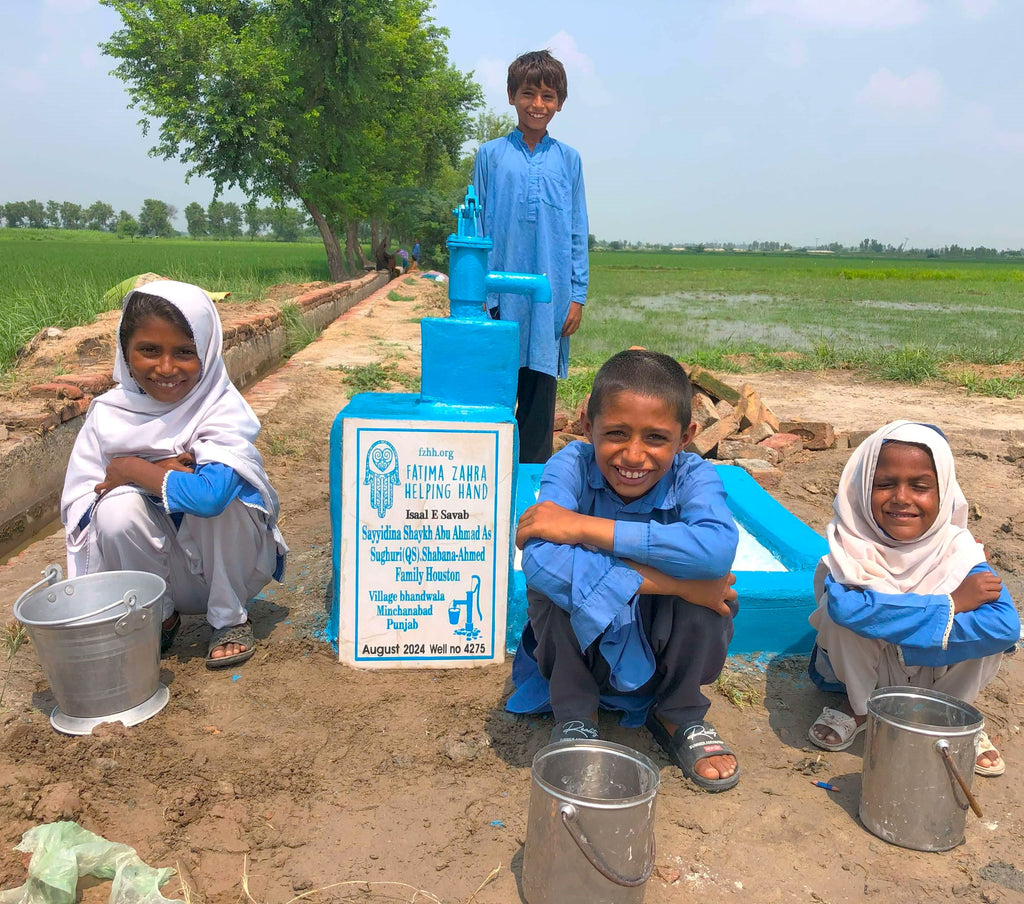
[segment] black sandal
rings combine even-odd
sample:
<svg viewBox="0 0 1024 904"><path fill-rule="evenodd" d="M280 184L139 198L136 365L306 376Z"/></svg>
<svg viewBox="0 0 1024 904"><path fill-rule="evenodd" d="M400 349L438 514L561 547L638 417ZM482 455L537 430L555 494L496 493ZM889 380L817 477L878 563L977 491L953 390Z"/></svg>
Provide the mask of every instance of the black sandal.
<svg viewBox="0 0 1024 904"><path fill-rule="evenodd" d="M252 657L255 651L255 642L251 622L247 621L239 625L214 629L211 635L208 647L208 653L205 662L207 669L219 669L241 664L245 662ZM212 654L216 648L233 643L246 646L244 651L232 655L214 658Z"/></svg>
<svg viewBox="0 0 1024 904"><path fill-rule="evenodd" d="M163 656L170 650L182 624L180 614L175 611L172 615L170 625L167 627L161 626L160 647L160 655Z"/></svg>
<svg viewBox="0 0 1024 904"><path fill-rule="evenodd" d="M736 755L724 742L710 723L704 722L677 728L672 736L652 711L646 721L646 726L669 758L683 773L685 777L703 789L713 793L730 789L738 783L740 775L739 764L732 776L716 779L709 779L697 773L694 767L697 761L711 756Z"/></svg>

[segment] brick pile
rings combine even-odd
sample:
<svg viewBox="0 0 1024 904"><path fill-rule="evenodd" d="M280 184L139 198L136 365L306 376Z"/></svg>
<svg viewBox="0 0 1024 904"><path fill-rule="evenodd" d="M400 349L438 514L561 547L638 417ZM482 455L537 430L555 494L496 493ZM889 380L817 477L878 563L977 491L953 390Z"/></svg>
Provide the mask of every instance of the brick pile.
<svg viewBox="0 0 1024 904"><path fill-rule="evenodd" d="M744 468L764 489L772 489L780 485L782 465L798 453L836 448L848 448L862 440L863 436L835 432L833 424L813 421L781 421L763 401L754 386L744 382L737 390L701 367L683 363L693 385L692 419L697 426L697 434L685 450L705 458L723 461ZM579 406L574 420L564 417L556 419L555 450L583 436L583 416L586 405L585 401Z"/></svg>

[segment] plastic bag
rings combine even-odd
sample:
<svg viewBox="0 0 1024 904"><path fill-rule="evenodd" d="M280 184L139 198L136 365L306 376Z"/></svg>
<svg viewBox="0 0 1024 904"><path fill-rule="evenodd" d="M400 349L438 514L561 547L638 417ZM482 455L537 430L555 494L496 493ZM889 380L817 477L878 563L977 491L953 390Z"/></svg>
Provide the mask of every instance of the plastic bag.
<svg viewBox="0 0 1024 904"><path fill-rule="evenodd" d="M32 854L26 884L0 892L0 904L75 904L78 877L89 875L101 879L113 879L109 904L171 904L175 899L164 898L158 890L176 872L170 868L155 869L144 863L132 847L109 841L84 829L73 821L60 821L35 827L26 832L15 850Z"/></svg>

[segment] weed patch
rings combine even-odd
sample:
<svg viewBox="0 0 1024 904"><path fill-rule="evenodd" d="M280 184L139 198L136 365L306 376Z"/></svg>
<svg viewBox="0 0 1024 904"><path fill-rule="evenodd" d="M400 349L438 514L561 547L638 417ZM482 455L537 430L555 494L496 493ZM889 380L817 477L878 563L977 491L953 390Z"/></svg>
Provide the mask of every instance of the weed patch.
<svg viewBox="0 0 1024 904"><path fill-rule="evenodd" d="M290 357L310 344L318 335L317 331L305 323L297 306L293 304L287 304L282 307L281 311L286 337L284 349L284 357Z"/></svg>

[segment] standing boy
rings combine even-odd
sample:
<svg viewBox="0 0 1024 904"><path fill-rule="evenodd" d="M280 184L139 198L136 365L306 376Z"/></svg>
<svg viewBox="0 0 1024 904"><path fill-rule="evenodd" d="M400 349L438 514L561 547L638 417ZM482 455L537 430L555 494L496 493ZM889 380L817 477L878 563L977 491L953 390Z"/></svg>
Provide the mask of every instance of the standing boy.
<svg viewBox="0 0 1024 904"><path fill-rule="evenodd" d="M588 285L588 228L583 176L579 153L549 136L546 128L567 97L565 68L546 50L522 54L509 66L507 84L509 101L516 109L519 126L506 136L483 144L476 154L473 182L481 203L484 233L494 241L488 264L492 270L548 275L553 303L533 305L528 295L490 294L487 303L493 317L519 323L520 357L516 415L520 436L520 462L545 462L551 455L557 378L568 376L569 336L579 328Z"/></svg>
<svg viewBox="0 0 1024 904"><path fill-rule="evenodd" d="M714 465L684 450L696 431L691 419L691 385L680 365L669 356L637 348L613 355L596 374L584 424L589 443L573 442L552 457L543 471L538 503L521 514L516 538L528 587L528 621L512 668L516 689L506 707L517 713L553 712L556 723L551 741L596 739L598 705L624 711L623 726L646 725L672 761L689 779L709 792L731 789L740 777L736 759L705 718L710 702L700 688L715 681L723 666L737 608L731 568L739 536Z"/></svg>

